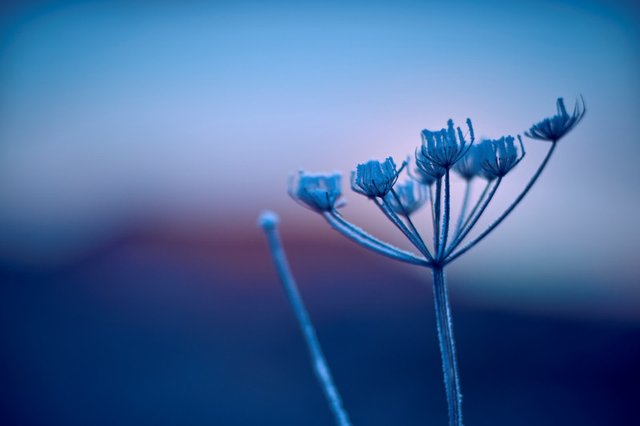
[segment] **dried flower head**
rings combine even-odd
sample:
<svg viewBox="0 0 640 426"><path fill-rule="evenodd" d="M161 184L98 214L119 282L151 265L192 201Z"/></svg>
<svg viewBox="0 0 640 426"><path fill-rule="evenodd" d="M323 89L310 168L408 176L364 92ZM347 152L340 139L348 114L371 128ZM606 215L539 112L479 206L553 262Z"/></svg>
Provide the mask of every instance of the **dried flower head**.
<svg viewBox="0 0 640 426"><path fill-rule="evenodd" d="M313 210L319 212L332 211L345 203L341 198L341 176L339 173L323 174L311 174L301 171L296 176L290 176L288 192L291 197L300 204Z"/></svg>
<svg viewBox="0 0 640 426"><path fill-rule="evenodd" d="M376 160L372 160L362 164L358 164L356 170L351 175L351 186L354 191L371 198L378 197L383 198L389 192L396 182L401 171L406 165L405 161L398 170L393 159L389 157L382 162Z"/></svg>
<svg viewBox="0 0 640 426"><path fill-rule="evenodd" d="M416 166L414 171L409 175L414 179L424 185L429 186L445 175L446 169L436 164L425 156L420 148L417 148L415 155L415 164Z"/></svg>
<svg viewBox="0 0 640 426"><path fill-rule="evenodd" d="M518 151L514 142L515 138L511 136L504 136L495 140L485 140L478 146L482 156L482 160L481 164L486 178L490 180L496 178L505 176L510 171L524 158L525 152L521 137L517 136L520 148Z"/></svg>
<svg viewBox="0 0 640 426"><path fill-rule="evenodd" d="M459 161L455 163L452 169L463 179L468 181L476 177L483 176L482 161L482 150L477 144L470 147L464 156Z"/></svg>
<svg viewBox="0 0 640 426"><path fill-rule="evenodd" d="M466 122L469 130L470 142L466 141L460 127L454 128L453 120L450 119L447 124L447 128L436 131L431 131L426 129L421 132L422 140L422 145L421 149L423 156L440 167L449 168L459 160L463 156L474 141L474 133L470 118Z"/></svg>
<svg viewBox="0 0 640 426"><path fill-rule="evenodd" d="M558 98L557 103L557 114L549 118L546 118L540 122L532 126L525 134L529 138L547 141L556 142L566 135L570 131L582 120L586 112L584 100L581 96L576 102L573 112L570 116L566 110L563 98Z"/></svg>
<svg viewBox="0 0 640 426"><path fill-rule="evenodd" d="M393 190L395 194L391 193L391 192L386 195L385 199L393 210L398 214L405 215L409 215L413 213L423 206L427 200L427 191L425 186L411 180L404 181L404 183L396 185Z"/></svg>

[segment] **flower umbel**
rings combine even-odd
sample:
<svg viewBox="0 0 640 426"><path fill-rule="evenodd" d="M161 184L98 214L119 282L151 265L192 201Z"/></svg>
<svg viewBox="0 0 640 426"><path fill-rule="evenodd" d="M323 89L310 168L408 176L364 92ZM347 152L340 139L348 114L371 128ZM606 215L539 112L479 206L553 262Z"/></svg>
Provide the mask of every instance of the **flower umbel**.
<svg viewBox="0 0 640 426"><path fill-rule="evenodd" d="M337 209L342 203L340 185L341 177L338 173L313 175L301 172L290 179L289 194L300 204L317 212L337 231L369 250L398 261L430 268L433 274L434 305L450 426L463 426L462 397L449 299L445 277L445 267L475 247L496 229L522 201L540 177L557 147L556 143L575 127L585 116L584 100L580 97L570 115L567 111L562 97L557 100L557 114L534 125L525 133L527 137L551 142L544 158L524 187L502 213L477 235L471 234L488 208L505 177L526 155L521 136L507 136L474 144L475 138L471 121L467 118L468 136L449 119L446 128L437 131L421 130L422 144L415 150L415 163L409 169L410 180L397 184L398 176L410 160L406 160L398 169L391 156L382 161L373 160L359 165L351 174L351 186L354 191L368 197L407 239L419 253L403 250L376 237L347 220ZM349 424L336 389L332 382L325 362L321 358L318 344L286 264L281 246L277 240L277 218L271 214L263 214L260 223L269 239L277 266L309 344L320 381L330 402L338 424L342 426ZM427 200L430 204L433 245L428 242L415 224L412 216ZM458 210L452 200L452 170L464 180L464 197ZM485 178L484 188L478 197L473 194L477 176ZM458 218L454 229L452 217L456 209Z"/></svg>
<svg viewBox="0 0 640 426"><path fill-rule="evenodd" d="M440 167L449 168L459 160L465 154L475 139L472 124L470 119L466 120L469 131L470 142L466 141L460 127L454 128L453 120L449 119L447 124L447 128L436 131L432 131L425 129L421 131L422 141L422 145L421 150L424 157L425 157Z"/></svg>
<svg viewBox="0 0 640 426"><path fill-rule="evenodd" d="M341 176L339 173L325 174L311 174L301 171L295 176L290 176L288 192L293 199L302 205L315 211L320 212L332 211L337 208L342 206L345 202L341 198Z"/></svg>
<svg viewBox="0 0 640 426"><path fill-rule="evenodd" d="M424 185L429 186L445 175L446 169L436 164L424 155L421 149L416 149L415 160L416 167L413 173L409 173L411 177Z"/></svg>
<svg viewBox="0 0 640 426"><path fill-rule="evenodd" d="M411 180L409 180L401 184L397 184L393 190L393 192L388 193L385 198L389 205L397 214L404 215L409 215L413 213L423 206L427 200L427 192L425 186Z"/></svg>
<svg viewBox="0 0 640 426"><path fill-rule="evenodd" d="M371 198L377 197L384 198L395 184L401 171L406 165L405 161L398 170L393 159L389 157L382 162L374 160L369 161L363 164L358 164L356 170L351 173L351 186L354 191Z"/></svg>
<svg viewBox="0 0 640 426"><path fill-rule="evenodd" d="M482 161L481 165L485 175L490 180L504 176L518 164L525 157L525 152L521 137L517 136L520 147L519 153L514 143L515 138L511 136L504 136L499 139L493 140L485 140L478 146L482 153Z"/></svg>
<svg viewBox="0 0 640 426"><path fill-rule="evenodd" d="M584 100L581 96L576 102L573 112L570 116L565 107L563 98L557 98L557 114L549 118L546 118L540 122L532 126L525 134L529 138L547 141L556 142L566 135L570 131L580 122L586 113L586 109Z"/></svg>

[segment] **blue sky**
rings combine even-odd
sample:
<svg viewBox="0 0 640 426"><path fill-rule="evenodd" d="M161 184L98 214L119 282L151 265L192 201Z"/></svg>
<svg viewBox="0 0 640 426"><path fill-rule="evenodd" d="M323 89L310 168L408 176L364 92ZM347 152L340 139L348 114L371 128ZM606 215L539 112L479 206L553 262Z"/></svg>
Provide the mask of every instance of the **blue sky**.
<svg viewBox="0 0 640 426"><path fill-rule="evenodd" d="M361 161L391 155L400 160L418 145L421 128L441 128L449 117L460 122L471 116L480 137L522 132L534 122L553 113L557 96L565 96L569 102L582 93L589 109L585 121L566 140L530 197L469 262L471 266L500 257L516 268L541 278L607 281L612 277L628 282L637 271L640 230L633 222L640 203L637 189L639 148L635 131L640 110L639 11L631 2L570 1L556 2L270 2L185 3L65 1L4 6L0 28L0 243L26 251L87 241L109 233L114 223L145 212L202 221L232 221L236 227L250 227L263 207L279 210L292 227L303 223L320 233L325 225L289 200L285 193L287 174L298 169L348 171ZM527 141L528 157L503 187L494 216L524 184L547 148L542 142ZM366 202L349 193L348 215L395 238ZM534 273L529 265L534 254L545 265Z"/></svg>

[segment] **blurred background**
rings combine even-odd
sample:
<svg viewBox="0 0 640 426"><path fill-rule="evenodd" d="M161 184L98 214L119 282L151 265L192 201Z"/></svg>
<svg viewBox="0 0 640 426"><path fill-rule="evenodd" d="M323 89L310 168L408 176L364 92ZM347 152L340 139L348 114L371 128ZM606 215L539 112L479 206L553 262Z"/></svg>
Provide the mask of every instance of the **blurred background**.
<svg viewBox="0 0 640 426"><path fill-rule="evenodd" d="M354 425L447 424L429 272L375 256L334 233L320 217L294 203L286 194L287 175L298 170L349 172L359 162L393 156L399 163L420 144L419 132L472 118L477 136L493 137L518 133L555 112L555 99L563 95L570 106L582 94L589 110L583 122L562 142L540 181L514 213L478 247L451 265L448 272L468 425L640 425L637 403L640 396L640 228L636 222L640 203L637 128L640 106L640 10L635 2L615 0L505 1L177 2L171 1L2 1L0 19L0 423L4 425L327 425L333 422L309 365L307 353L255 220L266 207L281 214L284 244ZM545 142L526 140L527 157L505 181L479 227L489 224L524 186L549 147ZM346 189L345 217L399 246L408 246L370 202ZM459 204L464 187L455 184L452 195ZM426 229L427 213L417 214L417 225Z"/></svg>

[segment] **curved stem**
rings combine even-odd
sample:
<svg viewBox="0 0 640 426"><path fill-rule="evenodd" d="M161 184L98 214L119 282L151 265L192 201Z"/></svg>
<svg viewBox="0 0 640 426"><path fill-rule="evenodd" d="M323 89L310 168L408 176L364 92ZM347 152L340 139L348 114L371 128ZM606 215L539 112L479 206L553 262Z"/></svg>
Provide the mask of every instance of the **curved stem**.
<svg viewBox="0 0 640 426"><path fill-rule="evenodd" d="M552 142L552 146L547 153L543 161L536 172L523 190L513 203L506 209L504 213L476 238L445 261L449 263L451 262L469 250L482 240L510 214L526 195L535 183L548 163L548 162L556 148L557 142Z"/></svg>
<svg viewBox="0 0 640 426"><path fill-rule="evenodd" d="M441 236L441 240L437 256L438 259L441 260L445 251L446 246L448 237L450 217L450 171L447 167L445 175L445 181L444 202L443 215Z"/></svg>
<svg viewBox="0 0 640 426"><path fill-rule="evenodd" d="M397 215L383 198L381 202L376 198L372 199L375 203L390 221L399 229L420 252L426 257L431 258L430 252L427 257L428 250L426 248L419 235L413 233Z"/></svg>
<svg viewBox="0 0 640 426"><path fill-rule="evenodd" d="M434 299L439 343L441 353L444 382L448 405L449 426L463 426L462 405L462 396L460 387L455 344L450 307L444 274L442 267L433 268Z"/></svg>
<svg viewBox="0 0 640 426"><path fill-rule="evenodd" d="M309 351L316 376L328 401L337 425L342 426L351 426L350 421L342 404L341 398L335 386L327 363L323 354L313 326L299 293L288 263L275 223L269 223L262 226L267 238L274 263L288 298L304 337Z"/></svg>
<svg viewBox="0 0 640 426"><path fill-rule="evenodd" d="M461 208L457 222L455 231L452 239L454 242L459 235L466 215L466 212L468 208L468 204L470 199L472 186L471 184L471 180L468 178L465 182L465 190L462 204Z"/></svg>
<svg viewBox="0 0 640 426"><path fill-rule="evenodd" d="M451 245L445 254L445 258L452 252L456 249L473 228L479 219L482 215L494 196L501 182L502 177L498 177L494 186L481 207L475 216L470 222L460 235L458 239Z"/></svg>
<svg viewBox="0 0 640 426"><path fill-rule="evenodd" d="M402 210L403 215L406 219L409 226L412 232L415 236L420 244L423 250L422 251L429 260L433 260L433 257L425 243L412 221L409 214L403 205L399 197L393 187L390 191L395 200Z"/></svg>
<svg viewBox="0 0 640 426"><path fill-rule="evenodd" d="M493 181L488 180L479 198L474 206L468 216L463 223L461 231L466 228L466 227L474 216L478 209L481 205L488 193ZM455 238L459 237L459 235Z"/></svg>
<svg viewBox="0 0 640 426"><path fill-rule="evenodd" d="M440 220L441 200L442 180L443 179L439 178L436 183L436 189L434 209L434 250L437 254L439 252L440 234Z"/></svg>
<svg viewBox="0 0 640 426"><path fill-rule="evenodd" d="M430 266L430 262L423 258L393 246L376 238L342 218L335 213L324 212L323 216L332 227L346 237L366 248L384 256L397 260L411 264L425 266Z"/></svg>

